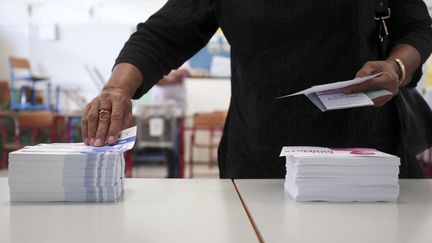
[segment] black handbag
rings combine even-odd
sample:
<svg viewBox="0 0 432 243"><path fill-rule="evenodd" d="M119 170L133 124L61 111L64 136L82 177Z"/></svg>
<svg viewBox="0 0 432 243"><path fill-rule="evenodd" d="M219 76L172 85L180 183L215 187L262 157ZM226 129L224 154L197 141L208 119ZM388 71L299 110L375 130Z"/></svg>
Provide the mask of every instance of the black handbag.
<svg viewBox="0 0 432 243"><path fill-rule="evenodd" d="M403 87L399 89L398 94L393 98L396 105L399 121L399 131L400 133L402 154L405 158L400 158L403 160L409 160L408 156L414 156L424 151L432 146L432 110L415 87ZM385 21L390 18L391 15L387 0L375 0L375 19L377 22L377 30L379 50L382 58L384 59L388 53L388 41L389 33Z"/></svg>

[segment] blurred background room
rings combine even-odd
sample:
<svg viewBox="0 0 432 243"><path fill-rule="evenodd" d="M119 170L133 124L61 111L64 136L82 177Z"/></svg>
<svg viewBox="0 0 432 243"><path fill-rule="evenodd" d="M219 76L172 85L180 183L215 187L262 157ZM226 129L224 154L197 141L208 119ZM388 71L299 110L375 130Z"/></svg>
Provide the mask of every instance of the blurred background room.
<svg viewBox="0 0 432 243"><path fill-rule="evenodd" d="M31 144L54 142L82 142L80 123L82 111L87 103L97 95L109 77L115 59L127 39L135 30L137 24L144 21L165 4L166 0L0 0L0 176L7 176L7 156L9 152ZM126 173L128 177L218 178L217 150L230 100L230 47L221 30L218 30L206 46L182 66L167 75L147 94L140 99L133 101L133 111L138 127L137 141L133 150L126 155L127 159ZM424 74L418 88L432 106L432 58L423 67ZM432 151L426 151L418 156L427 175L432 178ZM430 12L432 13L432 0L426 0Z"/></svg>

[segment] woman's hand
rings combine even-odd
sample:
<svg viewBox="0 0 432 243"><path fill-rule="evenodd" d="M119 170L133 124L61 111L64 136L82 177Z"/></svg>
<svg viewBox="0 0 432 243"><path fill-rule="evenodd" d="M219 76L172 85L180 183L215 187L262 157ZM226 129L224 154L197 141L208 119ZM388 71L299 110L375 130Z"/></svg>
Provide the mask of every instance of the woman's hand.
<svg viewBox="0 0 432 243"><path fill-rule="evenodd" d="M362 77L371 75L382 72L382 74L375 78L362 83L350 86L343 89L344 93L355 93L383 89L390 91L393 94L389 95L380 97L373 100L375 106L381 106L391 100L393 96L397 94L399 90L399 82L398 67L394 60L386 60L384 61L370 61L365 63L361 69L357 72L356 77Z"/></svg>
<svg viewBox="0 0 432 243"><path fill-rule="evenodd" d="M100 94L95 98L86 106L81 123L82 127L82 136L85 144L95 146L101 146L107 143L111 144L115 143L121 130L128 128L134 125L134 119L132 115L132 107L131 100L132 96L142 82L142 77L140 71L133 65L126 63L122 63L115 66L110 79Z"/></svg>
<svg viewBox="0 0 432 243"><path fill-rule="evenodd" d="M107 143L112 144L116 142L118 134L124 129L133 126L134 120L132 114L132 107L130 97L121 90L117 89L106 89L101 92L101 94L92 100L86 107L81 123L83 140L85 144L95 146L101 146Z"/></svg>

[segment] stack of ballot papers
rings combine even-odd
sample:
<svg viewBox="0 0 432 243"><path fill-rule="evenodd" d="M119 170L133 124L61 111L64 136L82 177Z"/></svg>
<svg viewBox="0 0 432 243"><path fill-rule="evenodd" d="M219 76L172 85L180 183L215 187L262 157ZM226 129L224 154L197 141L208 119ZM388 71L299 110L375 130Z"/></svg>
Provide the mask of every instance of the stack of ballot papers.
<svg viewBox="0 0 432 243"><path fill-rule="evenodd" d="M286 165L285 192L297 201L325 201L346 202L357 201L361 202L382 201L395 201L399 194L399 188L398 179L400 160L398 157L372 149L356 148L340 149L317 147L283 147L280 157L286 157Z"/></svg>
<svg viewBox="0 0 432 243"><path fill-rule="evenodd" d="M11 201L117 201L123 192L125 162L123 153L133 147L136 135L136 127L132 127L121 132L116 144L111 146L95 147L87 146L82 143L65 143L41 144L34 146L29 146L9 154L9 184Z"/></svg>
<svg viewBox="0 0 432 243"><path fill-rule="evenodd" d="M375 90L364 92L346 94L342 92L343 88L362 83L379 76L382 73L377 73L369 76L343 81L318 85L312 87L292 94L279 97L277 99L300 95L304 95L323 112L325 111L352 108L357 107L374 105L373 100L383 96L392 95L392 93L386 90Z"/></svg>

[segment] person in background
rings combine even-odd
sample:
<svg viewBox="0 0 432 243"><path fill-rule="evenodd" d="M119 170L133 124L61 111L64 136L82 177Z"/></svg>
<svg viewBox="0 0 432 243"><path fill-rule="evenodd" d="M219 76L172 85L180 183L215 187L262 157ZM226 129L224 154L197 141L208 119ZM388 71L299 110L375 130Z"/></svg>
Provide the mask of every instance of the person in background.
<svg viewBox="0 0 432 243"><path fill-rule="evenodd" d="M107 137L108 143L114 143L120 130L124 128L131 111L130 99L141 97L166 74L186 61L204 46L220 26L231 46L231 101L218 154L220 178L283 178L285 174L285 162L278 156L282 146L362 147L373 148L402 157L400 178L422 177L422 171L413 151L402 150L396 105L393 97L398 94L399 87L415 86L422 74L421 67L432 51L432 37L431 18L424 2L420 0L388 0L392 15L384 21L389 32L389 50L385 57L381 58L377 30L382 21L375 21L375 1L363 0L337 0L327 1L305 0L290 1L282 0L170 0L162 8L145 22L138 25L137 30L126 43L118 56L110 79L99 95L88 105L82 120L83 139L88 145L101 146ZM381 75L369 81L346 88L345 93L351 93L382 89L388 90L391 94L374 100L373 106L322 112L303 96L275 100L276 97L302 90L310 86L374 74L380 71Z"/></svg>
<svg viewBox="0 0 432 243"><path fill-rule="evenodd" d="M151 101L158 102L173 101L175 106L175 113L178 117L186 115L187 103L185 82L185 78L189 76L189 65L186 63L179 68L171 71L166 75L150 90L151 96Z"/></svg>
<svg viewBox="0 0 432 243"><path fill-rule="evenodd" d="M173 102L174 106L174 111L176 118L176 128L174 134L174 141L172 150L169 151L168 162L168 169L167 178L179 178L180 162L180 128L182 120L186 112L187 106L187 102L185 82L185 78L189 76L189 66L187 62L180 67L180 68L172 70L166 75L150 90L151 96L151 101L156 103Z"/></svg>

